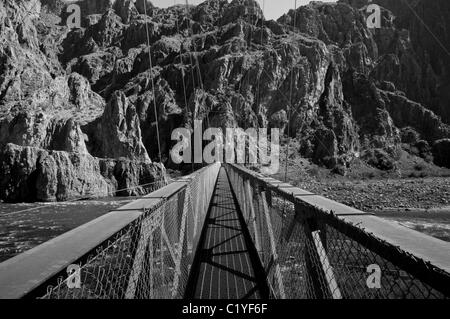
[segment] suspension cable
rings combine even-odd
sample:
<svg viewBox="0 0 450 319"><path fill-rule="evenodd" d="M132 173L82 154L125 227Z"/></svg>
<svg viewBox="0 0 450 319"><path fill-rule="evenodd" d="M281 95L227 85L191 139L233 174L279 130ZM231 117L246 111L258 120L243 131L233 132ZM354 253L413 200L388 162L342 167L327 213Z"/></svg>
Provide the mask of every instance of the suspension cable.
<svg viewBox="0 0 450 319"><path fill-rule="evenodd" d="M262 16L261 20L260 41L260 45L263 45L263 35L264 31L265 9L265 0L263 0ZM256 98L257 104L257 110L258 110L261 104L261 96L260 81L257 81L257 94ZM257 21L256 19L255 25L257 26ZM272 145L271 148L272 150ZM258 152L260 151L259 149Z"/></svg>
<svg viewBox="0 0 450 319"><path fill-rule="evenodd" d="M292 108L292 97L288 98L278 87L276 90L280 95L283 100L288 104L289 108L289 118L288 124L289 126L293 115L300 112ZM317 134L317 132L314 132L314 135L322 146L324 146L326 151L331 155L331 153L325 146L321 138ZM295 6L294 17L295 21L294 26L294 33L296 33L297 7L297 1L295 1ZM257 98L260 104L261 97L260 83L258 80L257 85L257 92L258 90ZM301 132L304 127L307 115L305 111L300 128ZM270 80L275 81L273 77L268 73L266 69L265 70L263 66L262 71ZM289 160L286 155L285 180L287 179L287 166L289 162L293 163L293 161ZM291 74L291 97L292 95L292 85L293 81L292 78L293 74ZM242 90L242 83L239 83L239 92L243 91ZM263 0L263 14L265 10L265 0ZM262 59L261 62L264 63L270 58ZM287 149L288 153L290 146L288 142ZM257 146L257 150L260 151L258 144ZM261 39L263 39L263 35L261 32ZM288 137L290 133L290 126L288 130L289 132ZM309 173L305 171L307 174Z"/></svg>
<svg viewBox="0 0 450 319"><path fill-rule="evenodd" d="M195 53L194 57L195 61L195 67L197 72L197 76L199 80L199 84L200 88L203 94L204 92L204 86L199 63L198 58L196 53L197 51L197 47L196 43L194 39L194 34L191 22L189 17L189 22L188 29L191 39ZM189 1L185 0L186 6L186 16L190 15L189 12ZM205 114L207 122L207 126L210 127L210 125L208 111L206 111ZM190 60L192 65L194 65L194 63L192 60L192 54L190 54ZM195 85L195 80L193 83L194 87ZM192 76L194 77L193 73L193 69L192 72Z"/></svg>
<svg viewBox="0 0 450 319"><path fill-rule="evenodd" d="M193 68L194 64L192 57L192 52L189 52L190 71L192 80L192 89L193 93L195 92L196 82ZM192 131L194 134L195 126L195 100L191 112L191 119ZM192 172L193 172L195 168L194 161L195 156L194 151L195 151L193 143L191 145L191 168ZM185 3L185 10L186 18L188 15L188 11L189 13L188 6L188 1L186 0ZM190 27L188 29L188 34L190 31ZM195 98L195 93L194 96ZM189 24L190 25L190 21Z"/></svg>
<svg viewBox="0 0 450 319"><path fill-rule="evenodd" d="M188 103L186 90L185 75L184 65L182 53L183 41L183 36L181 41L180 48L180 57L181 69L182 75L181 73L182 79L183 91L184 97L185 107L186 113L188 110ZM181 35L179 27L178 16L178 11L177 13L176 22L177 34ZM194 170L194 164L192 150L191 148L191 167L192 173ZM194 130L194 119L193 114L191 115L192 121L192 133ZM176 4L176 0L174 0L174 7Z"/></svg>
<svg viewBox="0 0 450 319"><path fill-rule="evenodd" d="M290 103L288 106L288 117L287 138L286 154L285 163L285 178L284 176L285 182L287 179L287 174L288 168L287 170L288 164L287 166L288 161L290 144L290 132L291 112L292 104L293 86L294 68L294 64L293 67L291 71L290 92L290 98L289 96ZM293 22L294 32L294 36L295 34L296 26L297 6L297 0L295 0L294 18Z"/></svg>
<svg viewBox="0 0 450 319"><path fill-rule="evenodd" d="M162 164L162 160L161 145L160 140L159 125L157 108L156 101L155 86L153 72L153 66L151 54L150 43L150 39L149 35L148 24L145 20L147 44L149 60L151 77L151 81L153 98L153 105L154 113L156 124L157 139L158 147L159 162ZM146 17L146 21L148 17L147 14L147 2L148 1L144 0L144 13Z"/></svg>

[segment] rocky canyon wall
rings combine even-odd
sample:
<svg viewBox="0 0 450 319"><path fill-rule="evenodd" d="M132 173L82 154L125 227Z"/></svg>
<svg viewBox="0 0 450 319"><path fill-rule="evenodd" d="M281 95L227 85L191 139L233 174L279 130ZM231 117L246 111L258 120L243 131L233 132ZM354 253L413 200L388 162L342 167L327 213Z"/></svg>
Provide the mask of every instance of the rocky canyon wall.
<svg viewBox="0 0 450 319"><path fill-rule="evenodd" d="M383 8L381 29L367 28L364 1L315 2L288 12L277 20L267 21L257 2L252 0L208 0L197 6L174 6L166 9L156 8L148 1L146 16L143 11L144 0L77 1L81 8L82 24L80 28L68 29L64 23L67 2L60 0L43 0L24 19L20 18L33 1L4 0L0 5L0 121L1 171L0 198L13 201L31 197L41 200L63 199L80 194L114 190L121 184L132 185L157 178L163 170L154 161L158 159L158 142L156 138L156 122L159 126L164 164L170 165L171 130L179 126L190 127L193 119L202 119L207 126L232 127L277 127L299 141L298 153L321 165L345 170L357 156L382 169L390 169L373 160L375 155L395 160L404 143L401 132L412 129L418 136L414 143L420 142L438 165L450 165L442 154L447 154L450 135L445 79L448 74L448 59L434 50L422 28L391 1L377 1ZM449 3L442 1L426 10L448 11Z"/></svg>

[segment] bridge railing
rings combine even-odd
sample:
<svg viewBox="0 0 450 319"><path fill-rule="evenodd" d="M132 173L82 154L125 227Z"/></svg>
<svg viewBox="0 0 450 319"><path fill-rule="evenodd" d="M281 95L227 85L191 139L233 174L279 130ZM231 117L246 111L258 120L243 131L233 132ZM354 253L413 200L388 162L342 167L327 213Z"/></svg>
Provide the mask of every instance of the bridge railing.
<svg viewBox="0 0 450 319"><path fill-rule="evenodd" d="M262 263L273 298L446 298L450 297L450 244L440 240L314 194L233 164L226 164L226 169L236 196Z"/></svg>
<svg viewBox="0 0 450 319"><path fill-rule="evenodd" d="M0 298L134 298L179 298L183 297L190 269L218 174L221 165L216 163L201 169L191 175L181 178L154 192L45 243L0 264Z"/></svg>

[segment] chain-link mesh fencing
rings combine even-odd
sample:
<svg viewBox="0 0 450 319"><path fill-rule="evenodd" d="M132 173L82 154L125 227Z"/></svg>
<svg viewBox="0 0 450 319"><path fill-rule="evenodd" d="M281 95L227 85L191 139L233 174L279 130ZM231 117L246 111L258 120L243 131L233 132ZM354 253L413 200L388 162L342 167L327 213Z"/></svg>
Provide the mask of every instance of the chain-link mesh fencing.
<svg viewBox="0 0 450 319"><path fill-rule="evenodd" d="M174 192L170 194L170 187L162 200L150 208L145 208L141 216L119 231L112 237L91 251L74 263L80 267L70 274L51 279L47 284L47 292L39 298L54 299L100 299L124 299L136 298L141 299L182 298L187 284L190 269L193 259L214 187L220 164L213 164L187 177L177 180L176 183L185 183L184 187L179 188Z"/></svg>
<svg viewBox="0 0 450 319"><path fill-rule="evenodd" d="M450 274L429 264L418 258L337 217L331 214L307 205L282 188L295 189L288 184L278 187L271 184L258 174L233 165L225 165L249 230L266 273L267 279L273 298L336 298L355 298L359 299L372 298L449 298Z"/></svg>

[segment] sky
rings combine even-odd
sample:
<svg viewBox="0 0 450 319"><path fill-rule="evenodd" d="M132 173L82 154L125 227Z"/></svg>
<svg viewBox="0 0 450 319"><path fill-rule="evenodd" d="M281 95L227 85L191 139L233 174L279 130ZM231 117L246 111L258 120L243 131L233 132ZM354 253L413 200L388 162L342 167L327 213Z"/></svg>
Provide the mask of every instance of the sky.
<svg viewBox="0 0 450 319"><path fill-rule="evenodd" d="M266 19L270 20L271 19L275 20L285 13L294 8L295 4L295 0L257 0L260 4L261 8L263 8L263 3L265 3L264 10L264 14ZM185 4L185 0L151 0L154 5L161 8L171 6L175 3L180 4ZM297 0L297 6L304 5L310 2L310 0ZM199 4L205 0L188 0L189 4ZM321 0L324 2L336 2L336 0Z"/></svg>

